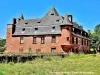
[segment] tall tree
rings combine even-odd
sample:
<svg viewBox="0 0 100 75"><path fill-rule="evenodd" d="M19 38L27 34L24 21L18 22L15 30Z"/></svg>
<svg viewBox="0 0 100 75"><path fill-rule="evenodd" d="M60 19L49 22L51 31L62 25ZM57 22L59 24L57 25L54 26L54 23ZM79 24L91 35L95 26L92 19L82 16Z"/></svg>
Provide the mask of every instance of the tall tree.
<svg viewBox="0 0 100 75"><path fill-rule="evenodd" d="M6 48L6 39L0 39L0 52L4 52Z"/></svg>
<svg viewBox="0 0 100 75"><path fill-rule="evenodd" d="M95 28L93 33L89 34L89 37L91 41L90 45L92 49L93 48L98 51L100 52L100 24L98 24Z"/></svg>

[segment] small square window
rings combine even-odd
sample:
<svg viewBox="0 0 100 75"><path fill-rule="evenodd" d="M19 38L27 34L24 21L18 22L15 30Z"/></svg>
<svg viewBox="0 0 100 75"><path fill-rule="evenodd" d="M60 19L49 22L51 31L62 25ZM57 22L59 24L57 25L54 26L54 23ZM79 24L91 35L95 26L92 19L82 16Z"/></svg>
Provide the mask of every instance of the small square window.
<svg viewBox="0 0 100 75"><path fill-rule="evenodd" d="M53 26L52 29L55 29L55 26Z"/></svg>
<svg viewBox="0 0 100 75"><path fill-rule="evenodd" d="M38 30L38 28L35 28L35 30Z"/></svg>
<svg viewBox="0 0 100 75"><path fill-rule="evenodd" d="M28 24L28 22L25 22L25 24Z"/></svg>
<svg viewBox="0 0 100 75"><path fill-rule="evenodd" d="M40 23L40 21L36 22L39 23Z"/></svg>
<svg viewBox="0 0 100 75"><path fill-rule="evenodd" d="M67 37L67 41L69 41L69 37Z"/></svg>
<svg viewBox="0 0 100 75"><path fill-rule="evenodd" d="M56 20L56 22L59 22L59 20Z"/></svg>
<svg viewBox="0 0 100 75"><path fill-rule="evenodd" d="M50 15L55 15L53 13Z"/></svg>
<svg viewBox="0 0 100 75"><path fill-rule="evenodd" d="M56 36L52 36L52 43L56 43Z"/></svg>
<svg viewBox="0 0 100 75"><path fill-rule="evenodd" d="M25 31L25 28L21 29L24 31Z"/></svg>
<svg viewBox="0 0 100 75"><path fill-rule="evenodd" d="M69 28L66 29L69 30Z"/></svg>

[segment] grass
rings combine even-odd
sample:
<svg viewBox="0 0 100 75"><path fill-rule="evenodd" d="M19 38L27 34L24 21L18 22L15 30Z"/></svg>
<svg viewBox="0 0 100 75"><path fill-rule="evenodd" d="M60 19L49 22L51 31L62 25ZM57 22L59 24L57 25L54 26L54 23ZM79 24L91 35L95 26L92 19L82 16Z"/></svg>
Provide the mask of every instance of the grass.
<svg viewBox="0 0 100 75"><path fill-rule="evenodd" d="M0 75L96 75L100 75L100 56L99 54L95 55L96 54L88 55L80 54L82 55L74 55L66 56L65 58L55 57L48 56L43 58L44 59L39 59L39 58L33 61L31 61L24 63L19 63L15 64L12 62L11 62L8 64L0 64ZM79 72L76 74L71 74L72 73L74 73L75 72ZM66 73L58 73L56 72L64 72ZM84 74L80 74L81 72L85 72ZM93 73L91 74L86 74L90 72L91 72ZM53 73L51 72L55 72L57 73L58 74ZM70 73L70 74L68 74L69 71Z"/></svg>

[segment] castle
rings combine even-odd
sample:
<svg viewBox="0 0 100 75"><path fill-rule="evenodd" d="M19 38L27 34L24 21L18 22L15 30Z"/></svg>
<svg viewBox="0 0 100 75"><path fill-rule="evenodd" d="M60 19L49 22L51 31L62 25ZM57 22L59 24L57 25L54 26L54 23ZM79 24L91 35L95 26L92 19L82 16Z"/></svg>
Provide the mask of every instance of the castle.
<svg viewBox="0 0 100 75"><path fill-rule="evenodd" d="M55 53L68 52L81 53L81 52L85 53L89 53L90 49L89 50L90 44L90 42L88 38L88 34L83 28L83 27L74 22L73 23L73 19L72 15L71 15L66 14L65 16L60 16L56 10L54 6L49 10L49 11L43 18L31 19L24 19L24 17L22 13L18 19L14 18L12 24L7 24L7 29L6 44L7 52L18 53L23 53L31 51L35 53Z"/></svg>

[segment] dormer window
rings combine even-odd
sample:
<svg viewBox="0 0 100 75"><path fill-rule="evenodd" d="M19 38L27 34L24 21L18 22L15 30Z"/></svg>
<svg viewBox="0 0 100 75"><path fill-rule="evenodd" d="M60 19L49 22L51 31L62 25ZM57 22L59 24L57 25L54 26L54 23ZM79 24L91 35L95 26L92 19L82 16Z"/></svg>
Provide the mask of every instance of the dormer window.
<svg viewBox="0 0 100 75"><path fill-rule="evenodd" d="M38 23L42 22L40 21L36 22Z"/></svg>
<svg viewBox="0 0 100 75"><path fill-rule="evenodd" d="M56 20L56 22L59 22L59 20Z"/></svg>
<svg viewBox="0 0 100 75"><path fill-rule="evenodd" d="M55 29L55 26L53 26L52 29Z"/></svg>
<svg viewBox="0 0 100 75"><path fill-rule="evenodd" d="M53 13L50 15L55 15Z"/></svg>
<svg viewBox="0 0 100 75"><path fill-rule="evenodd" d="M37 29L39 28L35 28L35 31L39 30Z"/></svg>
<svg viewBox="0 0 100 75"><path fill-rule="evenodd" d="M25 31L25 28L21 29L24 31Z"/></svg>
<svg viewBox="0 0 100 75"><path fill-rule="evenodd" d="M74 32L74 28L72 28L73 33Z"/></svg>
<svg viewBox="0 0 100 75"><path fill-rule="evenodd" d="M28 24L28 22L25 22L25 24Z"/></svg>

